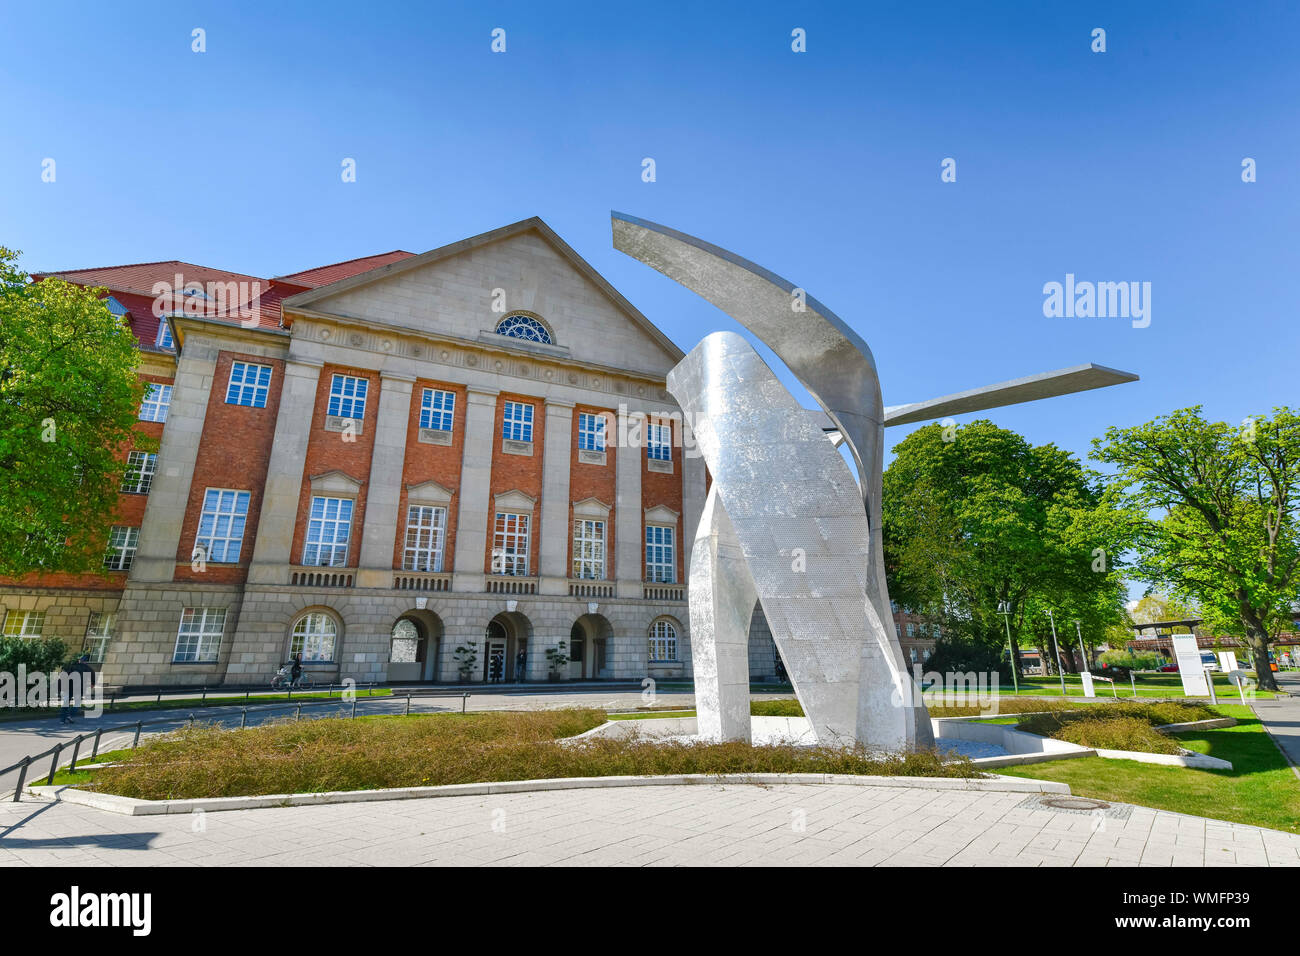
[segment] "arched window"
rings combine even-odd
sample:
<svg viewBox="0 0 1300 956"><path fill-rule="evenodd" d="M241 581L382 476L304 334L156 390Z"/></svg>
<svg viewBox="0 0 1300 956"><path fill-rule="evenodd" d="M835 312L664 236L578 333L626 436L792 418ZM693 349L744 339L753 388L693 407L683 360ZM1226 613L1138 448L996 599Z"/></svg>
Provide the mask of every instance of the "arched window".
<svg viewBox="0 0 1300 956"><path fill-rule="evenodd" d="M678 654L677 631L672 621L662 618L655 621L651 626L649 636L648 657L650 662L678 662Z"/></svg>
<svg viewBox="0 0 1300 956"><path fill-rule="evenodd" d="M291 657L301 653L303 661L332 662L335 658L337 626L332 616L323 612L311 612L300 618L294 625L290 650Z"/></svg>
<svg viewBox="0 0 1300 956"><path fill-rule="evenodd" d="M392 628L390 663L415 663L418 659L418 655L420 635L419 630L413 621L404 618L397 621Z"/></svg>
<svg viewBox="0 0 1300 956"><path fill-rule="evenodd" d="M512 315L504 318L498 323L495 329L496 333L506 336L549 345L554 344L550 332L543 323L533 317L526 315Z"/></svg>

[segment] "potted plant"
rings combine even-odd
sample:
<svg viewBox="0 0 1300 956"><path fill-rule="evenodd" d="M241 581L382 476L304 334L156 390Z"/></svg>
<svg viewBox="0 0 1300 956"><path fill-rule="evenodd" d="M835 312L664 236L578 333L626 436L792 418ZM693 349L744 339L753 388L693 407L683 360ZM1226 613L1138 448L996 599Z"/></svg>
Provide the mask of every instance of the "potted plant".
<svg viewBox="0 0 1300 956"><path fill-rule="evenodd" d="M548 680L553 682L560 680L564 670L570 660L566 643L563 643L547 649L546 656L549 665Z"/></svg>
<svg viewBox="0 0 1300 956"><path fill-rule="evenodd" d="M458 677L460 683L468 682L477 661L476 643L472 642L468 645L460 645L455 648L453 656L457 666Z"/></svg>

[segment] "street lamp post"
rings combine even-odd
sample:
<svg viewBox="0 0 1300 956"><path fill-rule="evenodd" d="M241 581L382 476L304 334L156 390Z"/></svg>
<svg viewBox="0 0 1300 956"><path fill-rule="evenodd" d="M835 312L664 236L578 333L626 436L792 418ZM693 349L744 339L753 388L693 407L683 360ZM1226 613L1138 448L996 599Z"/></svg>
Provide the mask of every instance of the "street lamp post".
<svg viewBox="0 0 1300 956"><path fill-rule="evenodd" d="M1018 697L1018 663L1011 637L1009 626L1009 615L1011 610L1009 601L1003 601L999 603L999 612L1003 614L1006 626L1007 639L1015 693Z"/></svg>
<svg viewBox="0 0 1300 956"><path fill-rule="evenodd" d="M1076 618L1074 622L1076 626L1076 633L1080 648L1082 662L1085 670L1090 670L1090 664L1081 634L1080 625L1080 621Z"/></svg>
<svg viewBox="0 0 1300 956"><path fill-rule="evenodd" d="M1068 696L1066 690L1062 662L1055 628L1053 611L1048 608L1049 619L1051 622L1051 628L1053 640L1054 650L1058 666L1058 672L1063 697Z"/></svg>

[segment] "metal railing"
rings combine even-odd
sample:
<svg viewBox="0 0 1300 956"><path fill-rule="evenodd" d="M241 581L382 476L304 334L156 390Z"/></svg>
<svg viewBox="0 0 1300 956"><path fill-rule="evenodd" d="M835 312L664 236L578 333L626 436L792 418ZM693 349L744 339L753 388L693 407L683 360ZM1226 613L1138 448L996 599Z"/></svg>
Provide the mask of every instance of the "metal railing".
<svg viewBox="0 0 1300 956"><path fill-rule="evenodd" d="M185 718L174 716L112 727L102 727L57 744L42 752L25 756L22 760L6 768L0 768L0 778L17 771L19 775L11 802L20 802L31 765L48 756L51 760L45 785L52 785L59 768L59 757L67 748L72 747L72 756L68 766L68 771L75 774L82 744L87 740L94 739L89 760L94 761L98 756L103 734L134 731L130 750L138 748L144 727L160 724L172 724L188 719L188 726L192 728L197 718L192 712ZM241 708L240 729L245 729L250 708L256 713L264 713L276 710L295 710L295 720L301 720L304 707L336 705L345 701L341 698L337 701L332 699L304 701L294 704L271 704L252 708L245 706ZM383 694L366 700L388 700L405 698L405 716L411 715L411 697L460 697L464 714L470 696L469 692L449 693L425 693L419 694L409 691L404 694ZM352 696L348 719L356 719L359 696Z"/></svg>

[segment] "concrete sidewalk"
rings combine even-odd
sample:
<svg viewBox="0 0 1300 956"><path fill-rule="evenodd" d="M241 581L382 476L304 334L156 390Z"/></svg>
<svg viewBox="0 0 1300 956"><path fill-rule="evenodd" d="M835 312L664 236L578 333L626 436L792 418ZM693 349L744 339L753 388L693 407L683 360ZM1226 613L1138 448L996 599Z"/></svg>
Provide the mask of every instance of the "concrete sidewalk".
<svg viewBox="0 0 1300 956"><path fill-rule="evenodd" d="M1289 759L1296 774L1300 779L1300 672L1279 672L1276 676L1279 687L1294 696L1254 702L1252 709Z"/></svg>
<svg viewBox="0 0 1300 956"><path fill-rule="evenodd" d="M735 785L730 784L570 790L135 817L59 803L0 803L0 866L284 866L683 865L770 866L849 865L862 866L1300 866L1300 835L1120 804L1092 812L1048 806L1042 794L831 785Z"/></svg>

